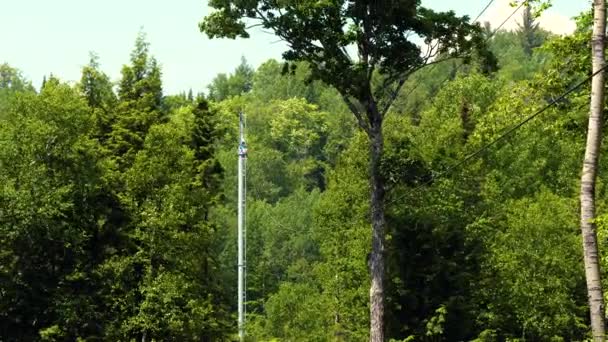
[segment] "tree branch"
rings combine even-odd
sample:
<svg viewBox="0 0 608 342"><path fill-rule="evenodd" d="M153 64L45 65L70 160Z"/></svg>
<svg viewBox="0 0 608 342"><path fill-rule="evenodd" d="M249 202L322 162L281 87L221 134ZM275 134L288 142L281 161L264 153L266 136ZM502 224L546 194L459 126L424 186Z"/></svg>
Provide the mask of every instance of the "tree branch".
<svg viewBox="0 0 608 342"><path fill-rule="evenodd" d="M408 77L404 77L399 80L395 90L394 90L389 99L385 105L385 106L380 112L380 116L384 117L396 99L407 78Z"/></svg>
<svg viewBox="0 0 608 342"><path fill-rule="evenodd" d="M395 89L392 93L384 107L380 113L384 117L396 99L403 86L408 78L413 74L421 70L426 67L434 65L453 59L460 58L458 57L450 57L439 60L435 60L435 61L423 64L411 70L398 80L398 83ZM387 88L383 88L382 92Z"/></svg>
<svg viewBox="0 0 608 342"><path fill-rule="evenodd" d="M373 64L371 64L368 69L368 73L367 78L368 83L371 85L371 83L374 71L375 71L375 65Z"/></svg>
<svg viewBox="0 0 608 342"><path fill-rule="evenodd" d="M352 101L346 95L342 95L342 97L349 109L353 114L356 117L359 127L369 134L369 129L370 131L369 125L363 118L360 111Z"/></svg>
<svg viewBox="0 0 608 342"><path fill-rule="evenodd" d="M248 30L249 29L257 27L264 26L264 23L262 22L259 23L250 25L244 28Z"/></svg>

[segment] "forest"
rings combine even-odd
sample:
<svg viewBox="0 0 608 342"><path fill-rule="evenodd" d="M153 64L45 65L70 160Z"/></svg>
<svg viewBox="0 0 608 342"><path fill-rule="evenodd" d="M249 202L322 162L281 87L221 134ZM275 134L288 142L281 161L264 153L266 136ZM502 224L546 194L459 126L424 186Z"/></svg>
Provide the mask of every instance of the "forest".
<svg viewBox="0 0 608 342"><path fill-rule="evenodd" d="M411 2L431 20L444 21L468 31L454 34L456 42L429 33L450 49L439 49L435 59L420 60L407 41L379 29L369 54L366 87L355 87L361 75L356 64L305 42L317 30L329 38L321 43L336 47L339 37L327 36L325 21L313 22L300 31L286 27L327 9L322 1L304 15L264 17L265 7L259 13L281 38L294 40L284 60L269 60L254 69L244 57L231 73L217 75L205 93L164 94L160 62L152 55L144 32L137 36L116 83L103 70L103 57L92 54L75 85L51 73L39 86L25 78L17 65L0 64L0 341L237 341L237 169L240 111L246 116L248 154L247 177L247 341L373 341L373 299L378 294L383 306L381 341L585 341L593 339L583 256L579 200L591 94L593 9L576 16L577 30L562 37L539 28L533 7L526 7L517 30L507 31L490 22L478 27L449 14L433 12ZM599 262L604 290L608 284L608 194L605 167L600 167L595 192ZM210 2L224 16L212 14L201 23L201 31L217 38L246 36L235 15L249 16L249 9L221 10L228 1ZM370 107L361 112L372 87L383 88L372 97L378 100L380 127ZM607 145L602 143L599 166L608 165ZM380 278L374 278L373 265L382 265ZM383 250L377 255L372 246L381 241ZM395 46L406 54L391 57ZM374 292L376 279L381 281L381 291ZM420 30L442 27L422 24ZM371 15L386 21L385 13ZM382 227L374 222L382 214Z"/></svg>

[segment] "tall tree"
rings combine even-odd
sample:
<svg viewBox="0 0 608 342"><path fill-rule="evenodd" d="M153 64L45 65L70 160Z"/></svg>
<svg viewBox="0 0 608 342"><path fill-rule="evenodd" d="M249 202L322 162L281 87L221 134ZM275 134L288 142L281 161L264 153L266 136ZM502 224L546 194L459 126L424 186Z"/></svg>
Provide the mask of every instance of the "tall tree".
<svg viewBox="0 0 608 342"><path fill-rule="evenodd" d="M6 63L2 63L4 64L0 64L0 89L4 90L6 89L10 89L14 91L33 90L31 84L24 79L20 71L12 67Z"/></svg>
<svg viewBox="0 0 608 342"><path fill-rule="evenodd" d="M231 0L213 0L208 3L216 10L201 21L200 29L210 37L248 38L247 21L253 19L288 43L289 49L282 55L288 62L305 61L311 65L311 78L321 80L337 89L356 119L361 129L367 134L369 145L369 176L372 235L369 268L371 278L370 297L370 341L384 341L385 223L384 205L385 191L385 181L380 171L384 145L383 132L384 118L408 77L440 54L457 55L475 48L479 52L484 52L480 26L468 23L468 17L457 17L453 12L437 13L420 5L420 0L348 1L314 2L288 1L280 2L260 0L246 2ZM425 45L421 46L409 39L413 34L423 38ZM357 56L352 56L348 50L356 46Z"/></svg>
<svg viewBox="0 0 608 342"><path fill-rule="evenodd" d="M524 12L522 16L522 23L518 24L519 28L517 32L520 38L522 46L525 52L528 57L532 56L533 49L541 45L542 43L542 38L539 34L539 23L536 22L529 4L524 7Z"/></svg>
<svg viewBox="0 0 608 342"><path fill-rule="evenodd" d="M605 341L605 311L602 287L600 275L600 261L597 241L596 226L594 221L596 217L595 208L595 190L599 156L602 136L602 115L604 108L604 95L605 79L604 75L605 61L605 43L606 15L605 0L594 0L594 20L592 38L592 71L597 74L592 78L592 85L586 147L581 178L580 200L581 210L581 226L583 245L585 270L593 336L595 341Z"/></svg>
<svg viewBox="0 0 608 342"><path fill-rule="evenodd" d="M95 232L105 216L98 204L101 184L99 157L95 141L88 136L93 125L86 103L74 89L51 77L39 94L25 93L15 97L0 120L0 180L3 185L0 191L0 290L2 300L0 304L0 338L9 341L24 340L37 341L41 337L53 335L59 340L73 340L82 335L95 336L102 325L101 310L97 310L96 295L97 283L92 269Z"/></svg>
<svg viewBox="0 0 608 342"><path fill-rule="evenodd" d="M96 54L91 52L89 63L83 67L79 88L83 94L89 106L93 108L100 108L105 109L104 107L114 104L116 97L112 89L112 83L107 75L100 70L99 58Z"/></svg>
<svg viewBox="0 0 608 342"><path fill-rule="evenodd" d="M90 60L88 64L82 68L82 75L78 87L90 107L95 119L96 127L94 135L102 141L106 139L111 130L111 126L113 118L113 110L117 100L113 89L113 85L108 76L100 70L99 58L95 53L90 53Z"/></svg>
<svg viewBox="0 0 608 342"><path fill-rule="evenodd" d="M116 117L113 123L109 146L116 156L120 166L124 167L133 161L135 154L142 148L146 133L153 124L160 122L163 118L163 113L161 109L162 101L162 94L161 71L156 59L149 54L149 43L145 40L145 33L139 33L135 43L134 49L131 54L131 64L122 67L122 77L119 83L118 92L118 103Z"/></svg>
<svg viewBox="0 0 608 342"><path fill-rule="evenodd" d="M208 87L209 91L209 98L215 101L220 101L233 96L237 96L248 92L252 89L253 83L254 71L250 65L248 65L246 59L242 56L240 65L235 70L232 74L228 75L222 73L217 75Z"/></svg>
<svg viewBox="0 0 608 342"><path fill-rule="evenodd" d="M126 189L121 198L126 209L130 213L129 236L135 251L121 258L121 263L127 266L135 281L122 289L123 299L110 299L123 306L120 312L123 316L113 339L128 340L166 340L170 338L181 340L221 340L225 335L227 322L221 283L219 282L215 255L219 236L216 227L208 218L208 211L217 202L222 170L215 158L214 148L216 133L213 113L208 110L206 103L201 103L193 110L186 108L173 113L170 122L152 125L147 134L142 148L136 155L132 166L124 173ZM115 266L115 272L109 274L119 281L121 268Z"/></svg>
<svg viewBox="0 0 608 342"><path fill-rule="evenodd" d="M35 91L31 83L26 80L25 79L19 70L16 69L5 63L0 65L0 112L4 111L8 105L9 99L14 93L19 92L33 92Z"/></svg>

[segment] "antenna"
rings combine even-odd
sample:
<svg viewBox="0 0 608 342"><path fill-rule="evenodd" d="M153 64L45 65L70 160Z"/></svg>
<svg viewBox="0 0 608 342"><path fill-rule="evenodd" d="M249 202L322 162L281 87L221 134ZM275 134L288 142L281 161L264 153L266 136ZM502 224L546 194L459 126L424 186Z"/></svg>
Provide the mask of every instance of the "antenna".
<svg viewBox="0 0 608 342"><path fill-rule="evenodd" d="M239 115L239 131L240 135L238 149L238 211L237 215L238 227L238 259L237 263L238 267L238 320L239 338L241 342L244 341L245 333L245 322L246 278L246 224L245 220L246 204L246 174L247 146L245 142L245 131L244 116L242 112Z"/></svg>

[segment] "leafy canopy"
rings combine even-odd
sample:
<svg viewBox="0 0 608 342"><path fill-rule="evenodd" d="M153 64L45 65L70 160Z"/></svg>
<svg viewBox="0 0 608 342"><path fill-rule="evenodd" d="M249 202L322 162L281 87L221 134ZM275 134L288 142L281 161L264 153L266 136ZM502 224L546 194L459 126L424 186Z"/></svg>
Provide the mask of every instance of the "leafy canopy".
<svg viewBox="0 0 608 342"><path fill-rule="evenodd" d="M389 99L381 114L386 112L393 96L387 92L388 86L397 84L397 91L407 76L441 54L449 56L462 55L475 47L480 52L484 52L484 43L479 25L468 23L468 17L458 17L452 12L438 13L421 6L419 0L352 1L346 0L297 1L289 0L210 0L209 5L217 10L207 16L200 24L200 29L211 38L220 37L230 38L249 37L248 28L259 26L272 31L290 46L283 56L286 61L308 61L311 66L311 78L321 80L335 87L342 95L355 98L363 105L376 102L375 98ZM379 83L374 80L377 71L382 76ZM379 111L365 107L367 113ZM355 58L352 51L358 53ZM248 26L252 21L257 23Z"/></svg>

